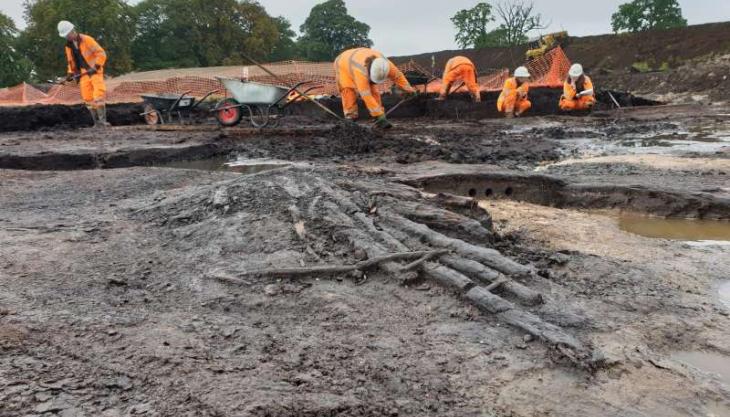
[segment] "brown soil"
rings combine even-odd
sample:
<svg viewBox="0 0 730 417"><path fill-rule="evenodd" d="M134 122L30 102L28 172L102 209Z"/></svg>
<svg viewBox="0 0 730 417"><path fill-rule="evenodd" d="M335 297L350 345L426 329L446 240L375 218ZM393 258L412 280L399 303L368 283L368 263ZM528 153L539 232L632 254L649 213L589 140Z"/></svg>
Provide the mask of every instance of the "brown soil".
<svg viewBox="0 0 730 417"><path fill-rule="evenodd" d="M657 68L666 62L674 67L693 59L730 52L730 22L690 26L678 29L649 31L635 34L605 35L572 38L564 49L569 58L575 62L581 62L587 70L595 74L617 71L628 72L634 63L646 61ZM432 56L436 59L436 69L442 72L447 60L457 54L469 57L481 71L485 72L489 69L502 68L513 68L524 63L527 45L511 48L490 48L443 51L412 56L394 57L395 62L404 63L412 59L425 68L431 68Z"/></svg>
<svg viewBox="0 0 730 417"><path fill-rule="evenodd" d="M599 90L627 91L661 101L676 102L699 101L726 101L730 88L730 80L725 76L730 68L727 56L730 52L730 22L691 26L677 29L651 31L634 34L606 35L572 38L564 48L567 55L572 61L582 63L595 82ZM436 61L435 70L442 71L446 61L455 55L464 55L473 60L481 72L486 73L498 68L513 68L523 64L527 45L513 48L492 48L446 51L394 58L399 63L407 62L412 59L425 68L431 68L432 56ZM646 63L653 72L637 73L631 67L638 63ZM658 72L662 65L667 65L670 70Z"/></svg>

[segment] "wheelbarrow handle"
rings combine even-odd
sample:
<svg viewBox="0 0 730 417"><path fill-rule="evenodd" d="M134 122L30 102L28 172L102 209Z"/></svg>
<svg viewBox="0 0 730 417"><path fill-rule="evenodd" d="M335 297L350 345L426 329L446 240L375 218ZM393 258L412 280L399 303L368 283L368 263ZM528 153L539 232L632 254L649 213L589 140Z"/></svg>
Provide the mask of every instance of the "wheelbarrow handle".
<svg viewBox="0 0 730 417"><path fill-rule="evenodd" d="M217 89L209 92L196 102L191 108L191 110L198 107L201 103L214 94L219 92L223 90L221 89Z"/></svg>
<svg viewBox="0 0 730 417"><path fill-rule="evenodd" d="M170 107L168 110L169 113L172 113L174 109L178 106L179 102L188 94L192 92L192 89L181 94L177 99Z"/></svg>

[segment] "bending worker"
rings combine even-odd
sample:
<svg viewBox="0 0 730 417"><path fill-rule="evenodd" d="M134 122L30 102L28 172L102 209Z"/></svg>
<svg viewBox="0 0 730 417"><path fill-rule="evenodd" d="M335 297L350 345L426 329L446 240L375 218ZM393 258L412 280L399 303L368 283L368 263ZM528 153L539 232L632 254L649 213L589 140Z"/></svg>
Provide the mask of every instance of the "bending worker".
<svg viewBox="0 0 730 417"><path fill-rule="evenodd" d="M532 107L532 105L528 98L530 73L526 67L523 66L516 69L513 77L506 80L502 91L498 99L497 106L498 111L504 113L506 117L520 116Z"/></svg>
<svg viewBox="0 0 730 417"><path fill-rule="evenodd" d="M477 72L475 66L472 61L465 57L461 56L456 56L448 61L444 72L442 89L438 100L445 100L449 94L454 82L459 81L463 81L475 102L481 102L480 90L477 81Z"/></svg>
<svg viewBox="0 0 730 417"><path fill-rule="evenodd" d="M78 80L79 84L81 95L94 120L94 126L108 126L106 119L106 109L105 102L106 88L104 80L104 66L107 60L107 55L97 42L90 36L78 33L73 24L67 21L61 21L58 25L59 35L67 40L65 50L68 66L66 81Z"/></svg>
<svg viewBox="0 0 730 417"><path fill-rule="evenodd" d="M585 74L581 64L574 64L569 71L569 75L564 84L564 92L559 104L561 110L567 111L578 110L587 110L592 108L596 102L593 83L589 77Z"/></svg>
<svg viewBox="0 0 730 417"><path fill-rule="evenodd" d="M383 128L389 128L393 125L387 120L379 91L376 86L390 80L400 89L410 95L416 94L416 90L410 85L401 71L380 52L367 48L356 48L345 51L337 57L334 63L338 88L341 95L344 113L345 117L351 120L358 120L358 112L357 97L360 96L366 105L372 117L376 119L376 126Z"/></svg>

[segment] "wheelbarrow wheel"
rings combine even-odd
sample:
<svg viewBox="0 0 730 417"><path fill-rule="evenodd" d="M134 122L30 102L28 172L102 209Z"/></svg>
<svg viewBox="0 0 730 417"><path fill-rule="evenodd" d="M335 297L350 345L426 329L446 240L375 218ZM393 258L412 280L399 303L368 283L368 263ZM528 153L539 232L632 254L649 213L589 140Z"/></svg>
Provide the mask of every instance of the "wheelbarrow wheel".
<svg viewBox="0 0 730 417"><path fill-rule="evenodd" d="M251 125L256 128L263 128L269 125L269 111L268 107L265 107L253 105L249 107L250 121Z"/></svg>
<svg viewBox="0 0 730 417"><path fill-rule="evenodd" d="M148 103L144 107L144 116L145 120L148 125L156 125L160 123L160 115L153 105Z"/></svg>
<svg viewBox="0 0 730 417"><path fill-rule="evenodd" d="M234 99L229 98L222 101L216 106L216 118L221 125L227 127L239 125L243 115L242 110L238 102Z"/></svg>

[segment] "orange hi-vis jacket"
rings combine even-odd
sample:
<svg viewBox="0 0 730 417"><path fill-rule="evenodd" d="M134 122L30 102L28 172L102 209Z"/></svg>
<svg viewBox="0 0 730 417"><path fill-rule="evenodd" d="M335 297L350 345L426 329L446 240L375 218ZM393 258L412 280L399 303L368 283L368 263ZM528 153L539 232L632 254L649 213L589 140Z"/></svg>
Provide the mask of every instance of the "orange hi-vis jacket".
<svg viewBox="0 0 730 417"><path fill-rule="evenodd" d="M335 68L337 84L341 94L347 90L354 90L364 101L372 117L378 117L384 114L384 109L379 95L374 84L371 83L369 73L366 62L369 58L384 58L383 54L375 50L368 48L354 48L346 51L340 54L336 59L334 64ZM390 67L388 78L393 82L401 89L407 92L413 92L414 90L405 77L395 64L390 61Z"/></svg>
<svg viewBox="0 0 730 417"><path fill-rule="evenodd" d="M579 92L570 82L566 81L564 84L564 92L559 103L559 107L563 110L567 111L576 110L586 110L592 108L596 101L595 94L595 90L592 94L576 97ZM584 75L583 87L583 91L593 90L594 86L591 79L588 76Z"/></svg>
<svg viewBox="0 0 730 417"><path fill-rule="evenodd" d="M506 80L502 91L498 99L497 107L499 112L510 112L517 108L521 111L523 111L529 108L529 104L531 104L527 98L529 91L529 84L527 81L518 87L517 79L513 77Z"/></svg>
<svg viewBox="0 0 730 417"><path fill-rule="evenodd" d="M91 36L80 34L79 49L82 56L90 68L98 67L100 68L104 66L107 60L107 56L105 52L97 42ZM83 69L84 68L76 68L76 64L74 60L72 49L68 46L65 47L65 52L68 64L68 74L81 74Z"/></svg>
<svg viewBox="0 0 730 417"><path fill-rule="evenodd" d="M479 87L476 78L476 68L472 61L463 56L457 56L450 59L447 63L445 68L443 80L442 95L445 95L446 91L446 87L450 85L457 80L462 80L467 87L467 88L473 96L478 96L479 92Z"/></svg>
<svg viewBox="0 0 730 417"><path fill-rule="evenodd" d="M574 100L579 92L570 82L564 82L564 91L563 95L566 99L570 100ZM595 89L591 79L586 75L584 75L583 91L591 90ZM594 94L589 95L585 97L595 96L595 91Z"/></svg>

